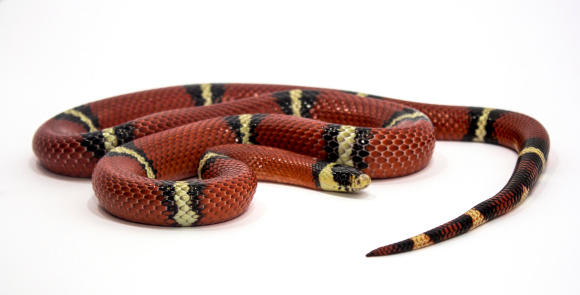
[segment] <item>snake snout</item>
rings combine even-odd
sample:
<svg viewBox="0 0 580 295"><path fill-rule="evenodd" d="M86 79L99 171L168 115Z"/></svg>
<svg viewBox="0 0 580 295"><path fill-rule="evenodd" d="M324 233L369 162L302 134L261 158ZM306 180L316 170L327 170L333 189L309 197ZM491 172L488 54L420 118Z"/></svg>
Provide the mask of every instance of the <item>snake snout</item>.
<svg viewBox="0 0 580 295"><path fill-rule="evenodd" d="M361 175L354 177L355 178L351 181L353 184L353 191L356 191L361 190L366 188L370 185L371 181L371 178L366 174L361 174Z"/></svg>

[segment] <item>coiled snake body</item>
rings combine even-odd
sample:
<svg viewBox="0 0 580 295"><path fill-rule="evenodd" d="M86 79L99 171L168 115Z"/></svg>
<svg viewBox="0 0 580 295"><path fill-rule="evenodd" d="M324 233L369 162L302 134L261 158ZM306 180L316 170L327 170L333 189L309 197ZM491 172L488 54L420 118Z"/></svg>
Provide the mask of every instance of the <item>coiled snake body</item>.
<svg viewBox="0 0 580 295"><path fill-rule="evenodd" d="M103 207L112 214L124 219L147 224L173 226L196 226L222 222L238 216L246 210L256 189L257 180L283 182L317 189L339 191L356 191L368 186L371 178L389 178L413 173L425 167L432 154L436 140L487 142L512 148L519 154L514 172L503 190L451 221L414 237L373 250L366 256L380 256L409 251L434 244L464 233L511 210L526 198L545 167L549 149L549 137L542 125L532 118L518 113L488 108L447 106L410 102L345 91L293 86L248 84L198 84L143 91L110 98L79 106L55 116L40 127L33 138L33 150L44 167L59 174L81 177L91 177L96 195ZM195 176L200 179L183 180Z"/></svg>

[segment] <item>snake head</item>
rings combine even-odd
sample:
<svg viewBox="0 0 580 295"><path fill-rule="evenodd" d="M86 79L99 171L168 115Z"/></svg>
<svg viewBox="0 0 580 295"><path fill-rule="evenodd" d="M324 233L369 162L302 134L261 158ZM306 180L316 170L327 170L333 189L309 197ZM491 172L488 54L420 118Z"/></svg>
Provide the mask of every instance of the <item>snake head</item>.
<svg viewBox="0 0 580 295"><path fill-rule="evenodd" d="M369 186L371 182L371 179L368 175L353 167L334 163L329 163L320 170L318 179L320 183L320 188L326 191L349 192L359 191Z"/></svg>

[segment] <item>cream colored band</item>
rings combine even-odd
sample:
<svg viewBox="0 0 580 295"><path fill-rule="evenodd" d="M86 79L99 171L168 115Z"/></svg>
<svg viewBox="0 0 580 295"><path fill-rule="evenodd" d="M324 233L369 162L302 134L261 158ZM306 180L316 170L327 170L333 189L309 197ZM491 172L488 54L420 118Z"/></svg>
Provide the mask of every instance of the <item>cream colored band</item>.
<svg viewBox="0 0 580 295"><path fill-rule="evenodd" d="M89 127L89 131L91 132L98 131L91 119L85 115L81 112L73 109L71 109L66 111L63 113L68 114L74 116L78 118Z"/></svg>
<svg viewBox="0 0 580 295"><path fill-rule="evenodd" d="M155 179L156 177L154 172L153 171L152 167L151 167L146 159L133 150L121 146L113 149L112 152L120 153L129 155L135 158L138 162L144 166L147 174L147 177L150 178Z"/></svg>
<svg viewBox="0 0 580 295"><path fill-rule="evenodd" d="M542 162L542 169L546 164L546 162L545 157L542 151L534 147L526 147L528 148L524 148L519 154L520 157L525 154L529 153L533 153L537 154L540 158Z"/></svg>
<svg viewBox="0 0 580 295"><path fill-rule="evenodd" d="M296 90L290 90L289 93L291 101L291 105L292 111L294 116L298 117L302 117L300 112L302 103L301 99L302 95L302 90L298 89L294 89Z"/></svg>
<svg viewBox="0 0 580 295"><path fill-rule="evenodd" d="M473 140L475 142L483 142L486 135L487 135L486 128L487 122L490 112L494 110L493 108L484 108L481 115L479 117L477 124L478 127L475 132L475 136Z"/></svg>
<svg viewBox="0 0 580 295"><path fill-rule="evenodd" d="M414 250L426 247L434 244L434 242L424 233L422 234L421 234L411 238L414 244L413 246L413 250Z"/></svg>
<svg viewBox="0 0 580 295"><path fill-rule="evenodd" d="M107 152L111 151L114 148L118 146L118 139L113 128L106 128L108 129L103 129L102 132L104 139L104 145Z"/></svg>
<svg viewBox="0 0 580 295"><path fill-rule="evenodd" d="M177 208L177 211L173 217L176 222L182 226L190 226L196 222L200 217L192 208L193 201L188 193L189 189L189 184L184 181L176 181L174 185L175 192L174 201Z"/></svg>
<svg viewBox="0 0 580 295"><path fill-rule="evenodd" d="M242 135L242 143L245 144L252 144L250 141L251 133L251 129L250 124L252 116L251 114L242 114L244 115L239 115L240 125L241 123L240 131Z"/></svg>
<svg viewBox="0 0 580 295"><path fill-rule="evenodd" d="M523 185L522 186L523 192L520 198L519 204L520 203L522 202L528 197L530 189L527 187Z"/></svg>
<svg viewBox="0 0 580 295"><path fill-rule="evenodd" d="M419 112L415 112L413 113L405 114L400 116L396 118L387 126L384 127L392 127L399 123L400 122L406 119L414 119L420 117L426 117L423 113Z"/></svg>
<svg viewBox="0 0 580 295"><path fill-rule="evenodd" d="M468 211L464 214L470 216L472 220L472 225L470 229L470 230L475 228L481 225L486 222L485 218L484 217L481 213L481 212L474 208L473 208Z"/></svg>
<svg viewBox="0 0 580 295"><path fill-rule="evenodd" d="M204 106L207 106L212 104L213 103L212 96L211 87L213 86L210 84L200 84L201 92L202 90L201 96L204 100Z"/></svg>
<svg viewBox="0 0 580 295"><path fill-rule="evenodd" d="M207 161L208 160L213 157L216 156L222 156L222 157L224 156L213 152L209 152L204 155L204 157L199 161L198 170L198 175L199 179L202 179L201 173L202 175L202 169Z"/></svg>
<svg viewBox="0 0 580 295"><path fill-rule="evenodd" d="M339 129L339 133L337 137L337 141L339 145L338 148L338 153L339 157L336 161L336 163L350 166L354 166L351 156L353 151L353 147L355 143L356 133L356 127L347 125L342 125Z"/></svg>

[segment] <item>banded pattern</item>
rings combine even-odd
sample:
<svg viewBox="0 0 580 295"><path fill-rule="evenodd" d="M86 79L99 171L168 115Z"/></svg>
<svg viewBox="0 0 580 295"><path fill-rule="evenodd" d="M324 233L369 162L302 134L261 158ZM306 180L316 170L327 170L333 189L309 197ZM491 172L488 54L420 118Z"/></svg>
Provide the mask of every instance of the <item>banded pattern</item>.
<svg viewBox="0 0 580 295"><path fill-rule="evenodd" d="M365 147L369 144L369 139L372 137L370 128L358 128L354 126L330 124L325 129L323 137L326 142L324 149L327 154L326 161L333 162L362 169L367 168L368 164L363 161L369 154Z"/></svg>
<svg viewBox="0 0 580 295"><path fill-rule="evenodd" d="M87 131L92 132L97 131L99 126L98 122L98 118L93 114L88 106L84 105L66 111L56 116L55 119L59 119L74 122L80 125Z"/></svg>
<svg viewBox="0 0 580 295"><path fill-rule="evenodd" d="M285 92L280 92L272 94L277 100L278 105L281 107L283 112L288 115L293 115L299 117L310 118L310 111L316 102L316 98L320 91L308 90L295 89Z"/></svg>
<svg viewBox="0 0 580 295"><path fill-rule="evenodd" d="M228 123L237 136L236 141L237 143L248 144L257 144L255 135L255 129L261 121L265 116L265 114L258 114L254 115L250 114L241 114L243 115L226 117L225 119Z"/></svg>
<svg viewBox="0 0 580 295"><path fill-rule="evenodd" d="M406 108L401 111L394 114L393 115L383 126L388 128L396 126L403 123L403 122L408 121L413 122L419 120L428 120L428 118L422 113L418 111L413 109Z"/></svg>
<svg viewBox="0 0 580 295"><path fill-rule="evenodd" d="M184 86L188 94L190 94L193 100L193 105L198 106L208 106L216 103L220 103L223 95L225 91L223 84L207 84L191 85Z"/></svg>
<svg viewBox="0 0 580 295"><path fill-rule="evenodd" d="M132 158L136 160L141 166L145 172L148 178L154 179L156 178L157 170L153 168L153 164L151 160L147 159L145 152L141 149L135 147L134 143L129 143L125 145L114 149L108 155L112 157L119 156L123 156Z"/></svg>
<svg viewBox="0 0 580 295"><path fill-rule="evenodd" d="M198 84L157 89L123 95L80 106L59 114L41 126L33 138L33 148L42 165L56 173L84 177L93 176L93 188L103 207L115 216L141 223L171 226L196 226L226 221L242 214L252 199L257 179L338 191L355 191L367 187L371 178L384 178L405 175L421 170L427 163L433 151L435 139L493 143L513 149L518 153L518 160L511 178L499 193L471 208L454 220L408 239L376 249L366 256L388 255L422 248L460 235L510 211L527 198L547 163L550 143L547 132L536 120L521 114L497 109L426 104L379 97L363 93L295 86L244 84ZM199 175L199 180L186 181L180 180Z"/></svg>
<svg viewBox="0 0 580 295"><path fill-rule="evenodd" d="M187 182L183 181L167 182L162 182L159 184L159 188L163 193L164 200L160 203L167 208L168 218L175 221L172 225L187 226L192 226L202 217L200 212L199 199L202 192L205 188L205 184L199 181L191 181Z"/></svg>

